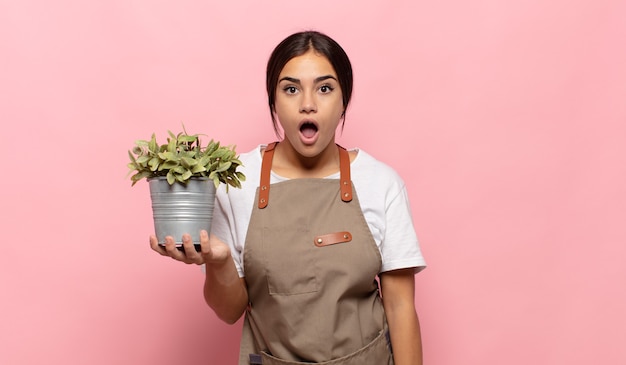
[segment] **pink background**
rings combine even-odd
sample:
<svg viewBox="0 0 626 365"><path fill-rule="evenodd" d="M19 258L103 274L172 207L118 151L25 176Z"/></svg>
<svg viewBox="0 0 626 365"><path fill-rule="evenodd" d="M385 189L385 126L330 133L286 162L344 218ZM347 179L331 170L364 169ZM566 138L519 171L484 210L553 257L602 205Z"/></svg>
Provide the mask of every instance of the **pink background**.
<svg viewBox="0 0 626 365"><path fill-rule="evenodd" d="M161 138L184 123L190 132L208 134L243 151L273 139L264 90L264 66L270 51L282 38L295 31L313 28L326 32L342 44L353 61L356 76L354 98L340 144L360 147L396 168L407 182L417 229L430 267L418 275L416 303L422 324L426 363L442 365L475 364L626 364L626 264L626 191L626 6L623 1L495 0L418 2L404 1L232 1L228 2L135 0L83 1L3 0L0 4L0 78L2 246L0 257L0 364L234 364L240 327L223 325L202 302L202 270L163 259L149 250L147 237L153 230L147 184L131 187L126 175L127 152L135 140L148 138L153 131Z"/></svg>

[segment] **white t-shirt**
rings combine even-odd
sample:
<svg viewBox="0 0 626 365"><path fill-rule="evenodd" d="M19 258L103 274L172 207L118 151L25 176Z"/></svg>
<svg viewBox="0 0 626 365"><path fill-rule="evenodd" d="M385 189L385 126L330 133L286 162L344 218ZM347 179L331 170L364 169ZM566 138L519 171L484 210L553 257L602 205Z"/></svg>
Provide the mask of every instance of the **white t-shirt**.
<svg viewBox="0 0 626 365"><path fill-rule="evenodd" d="M416 273L426 267L414 228L406 188L403 181L393 169L361 150L355 149L358 153L351 165L351 177L366 221L383 258L381 272L405 268L415 268ZM217 189L215 209L211 229L212 233L229 245L240 277L244 277L243 253L248 226L255 203L256 190L259 185L262 160L261 150L267 145L260 145L251 151L240 155L243 166L239 170L246 175L246 181L242 182L242 189L230 188L227 193L223 184ZM288 179L272 173L270 183L277 183ZM338 172L326 178L339 179Z"/></svg>

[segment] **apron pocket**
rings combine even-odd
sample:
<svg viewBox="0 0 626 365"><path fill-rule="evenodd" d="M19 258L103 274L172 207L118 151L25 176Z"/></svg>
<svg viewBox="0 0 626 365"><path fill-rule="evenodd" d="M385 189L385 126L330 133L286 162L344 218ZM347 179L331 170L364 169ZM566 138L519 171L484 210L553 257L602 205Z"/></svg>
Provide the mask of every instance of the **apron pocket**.
<svg viewBox="0 0 626 365"><path fill-rule="evenodd" d="M367 345L351 354L333 360L317 363L323 365L362 365L366 364L377 365L392 365L394 364L388 341L388 331L381 331L380 335ZM277 358L263 351L261 355L263 365L308 365L313 364L310 362L289 361Z"/></svg>
<svg viewBox="0 0 626 365"><path fill-rule="evenodd" d="M302 240L302 237L292 237L288 242L292 243L286 247L276 248L272 244L277 237L272 237L281 231L270 231L266 229L264 232L263 243L264 269L267 276L268 289L270 295L291 295L313 293L319 291L318 274L318 269L316 263L316 247L309 241ZM287 235L287 232L282 231L283 235Z"/></svg>

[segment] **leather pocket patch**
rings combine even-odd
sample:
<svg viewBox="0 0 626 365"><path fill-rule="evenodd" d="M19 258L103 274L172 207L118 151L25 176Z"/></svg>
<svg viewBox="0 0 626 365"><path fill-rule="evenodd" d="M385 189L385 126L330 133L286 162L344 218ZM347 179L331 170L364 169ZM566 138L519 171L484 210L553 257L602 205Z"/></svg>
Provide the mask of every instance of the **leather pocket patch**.
<svg viewBox="0 0 626 365"><path fill-rule="evenodd" d="M349 242L352 240L352 236L350 232L346 231L341 232L337 232L329 234L316 236L314 238L314 244L318 247L322 247L335 244Z"/></svg>

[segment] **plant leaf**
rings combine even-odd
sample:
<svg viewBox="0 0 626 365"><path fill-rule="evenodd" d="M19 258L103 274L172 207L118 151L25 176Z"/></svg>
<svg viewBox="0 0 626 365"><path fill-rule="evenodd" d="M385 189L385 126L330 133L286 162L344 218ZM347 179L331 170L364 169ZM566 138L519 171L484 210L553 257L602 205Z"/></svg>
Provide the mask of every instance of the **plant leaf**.
<svg viewBox="0 0 626 365"><path fill-rule="evenodd" d="M153 171L155 171L159 165L160 160L159 159L158 157L152 157L148 163L148 167L149 165L151 169Z"/></svg>
<svg viewBox="0 0 626 365"><path fill-rule="evenodd" d="M137 164L136 162L136 158L134 156L131 151L128 151L128 154L132 163L135 165Z"/></svg>
<svg viewBox="0 0 626 365"><path fill-rule="evenodd" d="M199 164L196 165L191 168L192 173L196 174L207 171L205 167L203 165Z"/></svg>
<svg viewBox="0 0 626 365"><path fill-rule="evenodd" d="M176 179L173 172L171 171L170 170L167 174L166 179L167 177L167 182L171 185L173 185L175 183Z"/></svg>
<svg viewBox="0 0 626 365"><path fill-rule="evenodd" d="M164 163L160 164L159 168L158 166L158 171L169 170L170 170L178 166L178 163L175 161L165 161Z"/></svg>
<svg viewBox="0 0 626 365"><path fill-rule="evenodd" d="M148 149L154 154L158 153L158 145L156 140L156 136L153 132L150 142L148 144Z"/></svg>
<svg viewBox="0 0 626 365"><path fill-rule="evenodd" d="M190 170L186 170L181 176L181 177L183 181L187 181L192 176L192 172Z"/></svg>
<svg viewBox="0 0 626 365"><path fill-rule="evenodd" d="M192 158L186 156L181 158L181 161L186 168L189 168L194 166L198 164L198 161Z"/></svg>
<svg viewBox="0 0 626 365"><path fill-rule="evenodd" d="M179 135L178 137L178 141L184 143L192 143L197 141L198 140L198 136L196 135Z"/></svg>
<svg viewBox="0 0 626 365"><path fill-rule="evenodd" d="M140 180L151 176L151 173L148 171L141 171L131 176L131 180L132 182L131 186L133 186Z"/></svg>
<svg viewBox="0 0 626 365"><path fill-rule="evenodd" d="M162 152L158 154L159 158L166 161L179 161L179 159L176 153L169 151L165 152Z"/></svg>
<svg viewBox="0 0 626 365"><path fill-rule="evenodd" d="M211 157L214 158L223 158L226 153L226 150L223 148L219 148L211 154Z"/></svg>
<svg viewBox="0 0 626 365"><path fill-rule="evenodd" d="M145 165L150 159L150 157L145 155L142 155L137 158L136 162L142 165Z"/></svg>
<svg viewBox="0 0 626 365"><path fill-rule="evenodd" d="M213 138L208 145L205 151L206 155L210 155L219 147L219 143L214 141Z"/></svg>
<svg viewBox="0 0 626 365"><path fill-rule="evenodd" d="M198 160L198 164L204 166L205 166L210 163L210 156L203 156Z"/></svg>
<svg viewBox="0 0 626 365"><path fill-rule="evenodd" d="M227 171L230 167L232 163L229 161L221 163L220 163L215 171L218 172L222 172Z"/></svg>

